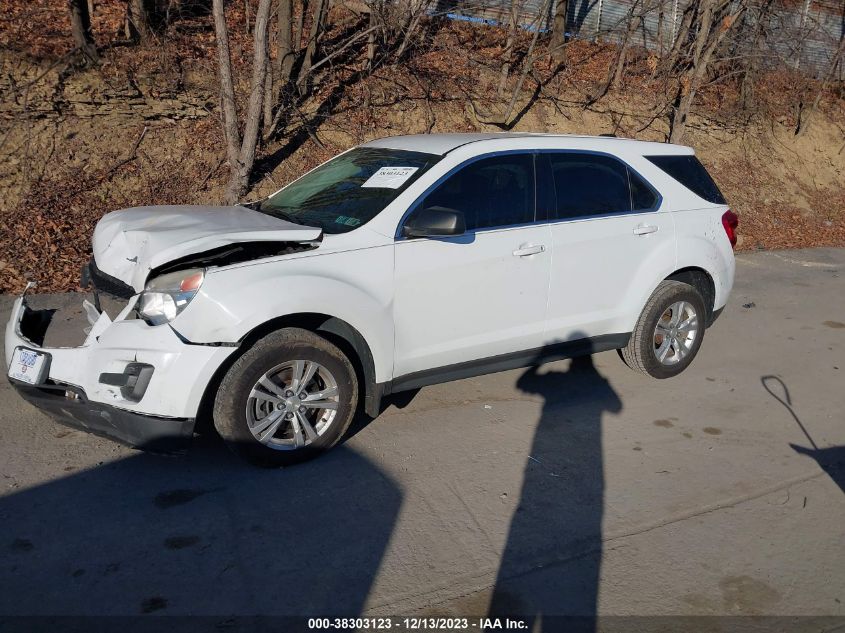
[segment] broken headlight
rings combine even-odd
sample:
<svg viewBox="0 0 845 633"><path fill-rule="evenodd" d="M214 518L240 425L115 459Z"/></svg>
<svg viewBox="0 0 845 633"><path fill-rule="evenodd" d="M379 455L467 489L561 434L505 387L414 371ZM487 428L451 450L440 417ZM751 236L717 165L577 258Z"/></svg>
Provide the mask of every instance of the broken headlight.
<svg viewBox="0 0 845 633"><path fill-rule="evenodd" d="M148 281L144 290L140 297L138 312L141 317L152 325L157 325L171 321L185 308L197 293L204 280L204 269L187 269L161 275Z"/></svg>

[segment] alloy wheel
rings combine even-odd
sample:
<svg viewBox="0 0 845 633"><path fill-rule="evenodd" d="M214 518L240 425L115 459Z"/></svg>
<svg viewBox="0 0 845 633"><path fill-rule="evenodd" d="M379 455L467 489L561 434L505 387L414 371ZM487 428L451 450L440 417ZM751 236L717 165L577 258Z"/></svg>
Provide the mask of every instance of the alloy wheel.
<svg viewBox="0 0 845 633"><path fill-rule="evenodd" d="M246 406L247 425L254 438L266 446L278 450L294 450L308 446L325 434L336 418L339 401L339 392L336 379L328 369L317 362L305 360L293 360L278 365L263 374L251 389Z"/></svg>
<svg viewBox="0 0 845 633"><path fill-rule="evenodd" d="M666 309L658 320L654 331L653 344L655 356L661 364L669 366L679 363L690 354L699 332L699 324L697 312L691 303L684 301L678 301L673 303Z"/></svg>

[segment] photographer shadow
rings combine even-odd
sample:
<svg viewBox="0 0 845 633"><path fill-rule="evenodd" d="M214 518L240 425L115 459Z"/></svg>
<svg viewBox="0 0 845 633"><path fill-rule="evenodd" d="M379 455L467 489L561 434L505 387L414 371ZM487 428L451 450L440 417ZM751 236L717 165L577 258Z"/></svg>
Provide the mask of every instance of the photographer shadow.
<svg viewBox="0 0 845 633"><path fill-rule="evenodd" d="M596 370L591 356L582 356L571 361L568 370L530 368L519 379L517 385L524 393L542 396L544 403L524 471L524 478L518 506L512 518L489 609L489 617L517 616L528 622L528 630L592 630L596 613L602 549L602 528L604 485L602 435L602 417L608 413L619 413L623 404L610 383ZM578 616L564 619L550 616Z"/></svg>

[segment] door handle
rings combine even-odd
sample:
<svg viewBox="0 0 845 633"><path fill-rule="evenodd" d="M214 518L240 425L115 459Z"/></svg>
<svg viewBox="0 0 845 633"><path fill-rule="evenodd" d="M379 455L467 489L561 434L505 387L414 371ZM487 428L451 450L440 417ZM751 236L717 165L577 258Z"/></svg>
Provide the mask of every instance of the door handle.
<svg viewBox="0 0 845 633"><path fill-rule="evenodd" d="M541 253L545 251L545 245L522 244L519 248L513 251L513 256L524 257L529 256Z"/></svg>
<svg viewBox="0 0 845 633"><path fill-rule="evenodd" d="M649 234L657 232L659 229L659 227L654 225L648 225L640 224L633 229L633 234L640 236Z"/></svg>

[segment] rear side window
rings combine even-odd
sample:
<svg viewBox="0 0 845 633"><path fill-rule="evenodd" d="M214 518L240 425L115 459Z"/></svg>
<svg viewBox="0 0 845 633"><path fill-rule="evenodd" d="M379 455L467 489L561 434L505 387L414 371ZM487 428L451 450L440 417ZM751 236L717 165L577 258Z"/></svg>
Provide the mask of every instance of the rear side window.
<svg viewBox="0 0 845 633"><path fill-rule="evenodd" d="M534 222L535 190L533 158L532 154L507 154L479 160L465 166L428 194L422 203L424 207L440 206L464 212L467 230L471 230L529 223Z"/></svg>
<svg viewBox="0 0 845 633"><path fill-rule="evenodd" d="M726 201L715 183L697 157L693 155L671 155L669 156L647 156L646 158L673 178L702 198L714 204L726 204Z"/></svg>
<svg viewBox="0 0 845 633"><path fill-rule="evenodd" d="M632 211L646 211L656 208L659 200L656 192L635 173L619 160L609 156L572 152L548 154L556 198L556 219L565 219L615 213L628 213Z"/></svg>
<svg viewBox="0 0 845 633"><path fill-rule="evenodd" d="M644 211L654 209L658 203L658 197L654 190L646 184L644 180L634 172L628 169L628 174L631 191L632 211Z"/></svg>

